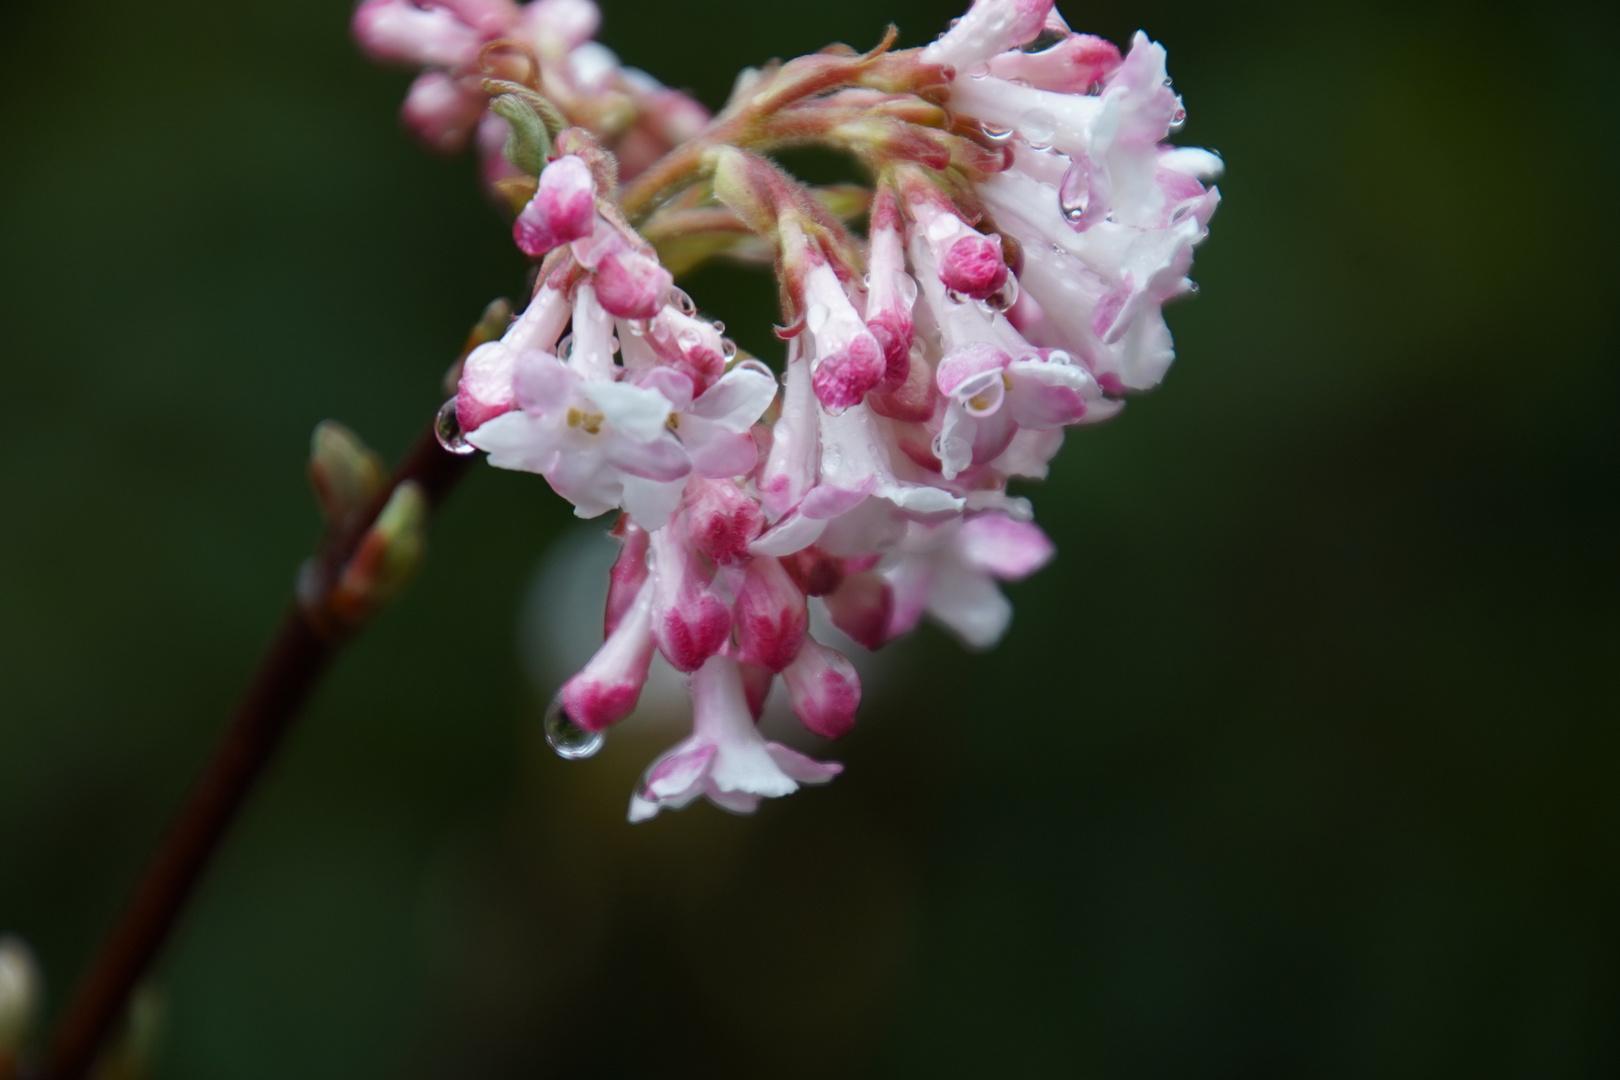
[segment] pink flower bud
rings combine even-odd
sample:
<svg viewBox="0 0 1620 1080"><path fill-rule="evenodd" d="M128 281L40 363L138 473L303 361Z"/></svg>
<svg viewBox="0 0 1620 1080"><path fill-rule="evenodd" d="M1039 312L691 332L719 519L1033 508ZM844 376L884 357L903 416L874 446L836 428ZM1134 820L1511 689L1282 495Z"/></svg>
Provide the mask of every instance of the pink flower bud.
<svg viewBox="0 0 1620 1080"><path fill-rule="evenodd" d="M749 561L734 606L738 659L773 672L780 672L791 663L805 641L808 619L805 597L778 560L768 557L757 557Z"/></svg>
<svg viewBox="0 0 1620 1080"><path fill-rule="evenodd" d="M843 579L844 571L843 561L828 554L819 547L811 545L783 558L784 566L802 592L809 596L823 596L835 590Z"/></svg>
<svg viewBox="0 0 1620 1080"><path fill-rule="evenodd" d="M807 637L795 661L784 670L783 675L795 713L810 731L825 738L839 738L853 727L861 695L859 678L851 662L841 654Z"/></svg>
<svg viewBox="0 0 1620 1080"><path fill-rule="evenodd" d="M692 541L699 551L718 563L726 564L738 562L748 557L747 546L765 527L765 519L758 503L747 495L732 481L695 478L688 485L688 526Z"/></svg>
<svg viewBox="0 0 1620 1080"><path fill-rule="evenodd" d="M518 352L502 341L492 341L479 346L469 354L463 364L456 400L457 421L462 431L468 433L476 430L488 421L516 407L513 391L513 378Z"/></svg>
<svg viewBox="0 0 1620 1080"><path fill-rule="evenodd" d="M829 409L845 409L860 403L868 392L883 378L885 367L883 352L875 337L869 333L862 333L852 338L846 346L828 355L823 355L813 372L813 386L817 398Z"/></svg>
<svg viewBox="0 0 1620 1080"><path fill-rule="evenodd" d="M467 90L457 78L439 70L430 70L423 73L413 82L402 109L402 120L413 136L434 151L452 155L465 147L483 111L486 99L482 93Z"/></svg>
<svg viewBox="0 0 1620 1080"><path fill-rule="evenodd" d="M604 636L611 636L620 621L640 592L649 575L648 558L649 534L632 521L627 514L622 514L612 533L622 546L610 572L608 592L605 607Z"/></svg>
<svg viewBox="0 0 1620 1080"><path fill-rule="evenodd" d="M650 319L657 315L673 283L673 276L652 256L626 247L602 255L595 268L595 285L598 299L604 309L615 316L628 319Z"/></svg>
<svg viewBox="0 0 1620 1080"><path fill-rule="evenodd" d="M651 540L653 594L653 631L660 651L677 669L688 672L696 670L725 644L731 628L731 612L711 588L714 570L703 565L684 537L675 534L675 529L665 528L653 534Z"/></svg>
<svg viewBox="0 0 1620 1080"><path fill-rule="evenodd" d="M531 257L538 257L561 245L588 236L595 222L596 208L594 183L588 166L578 156L566 155L548 164L541 173L535 194L513 225L513 235L518 247Z"/></svg>
<svg viewBox="0 0 1620 1080"><path fill-rule="evenodd" d="M688 376L692 381L695 395L703 393L725 373L725 342L712 323L683 312L667 304L658 313L642 337L662 361Z"/></svg>
<svg viewBox="0 0 1620 1080"><path fill-rule="evenodd" d="M919 423L928 420L933 414L937 395L935 390L933 373L925 359L919 355L914 355L909 363L905 380L898 388L886 393L875 393L869 396L868 403L872 410L880 415L907 423Z"/></svg>
<svg viewBox="0 0 1620 1080"><path fill-rule="evenodd" d="M941 279L948 288L960 294L976 299L986 299L992 296L1006 284L1008 273L1000 243L977 232L956 239L947 251L940 268Z"/></svg>
<svg viewBox="0 0 1620 1080"><path fill-rule="evenodd" d="M623 617L601 647L584 668L564 685L561 694L563 709L574 723L589 731L600 731L628 715L634 708L647 677L655 645L652 629L653 587L644 584Z"/></svg>
<svg viewBox="0 0 1620 1080"><path fill-rule="evenodd" d="M822 261L809 266L803 276L803 305L807 327L813 342L812 385L816 398L829 409L843 410L859 403L884 378L886 363L882 348L856 312L833 268Z"/></svg>
<svg viewBox="0 0 1620 1080"><path fill-rule="evenodd" d="M862 646L876 650L886 641L894 605L893 593L887 581L875 571L847 575L837 588L823 597L833 624Z"/></svg>
<svg viewBox="0 0 1620 1080"><path fill-rule="evenodd" d="M1042 90L1073 94L1087 94L1102 84L1121 66L1122 58L1117 47L1104 39L1086 34L1072 34L1051 47L1036 53L1008 51L991 58L988 63L990 75Z"/></svg>
<svg viewBox="0 0 1620 1080"><path fill-rule="evenodd" d="M379 60L443 67L458 67L471 61L481 44L479 34L444 7L421 7L407 0L364 0L353 16L352 29L357 42L364 51Z"/></svg>

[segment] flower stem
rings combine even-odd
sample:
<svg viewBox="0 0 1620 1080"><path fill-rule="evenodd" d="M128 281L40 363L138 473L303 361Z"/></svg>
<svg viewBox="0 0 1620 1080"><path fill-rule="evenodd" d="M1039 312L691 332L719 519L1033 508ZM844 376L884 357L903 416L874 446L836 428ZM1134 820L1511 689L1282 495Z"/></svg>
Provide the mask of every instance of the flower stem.
<svg viewBox="0 0 1620 1080"><path fill-rule="evenodd" d="M128 998L158 954L237 813L266 770L287 733L346 639L331 632L329 620L310 617L308 595L289 606L218 746L58 1024L40 1080L80 1080L92 1066L107 1037L125 1013ZM430 507L439 505L474 460L448 453L438 445L431 424L400 463L388 486L358 520L331 534L317 557L318 605L325 604L338 573L354 555L395 488L409 481L420 485Z"/></svg>

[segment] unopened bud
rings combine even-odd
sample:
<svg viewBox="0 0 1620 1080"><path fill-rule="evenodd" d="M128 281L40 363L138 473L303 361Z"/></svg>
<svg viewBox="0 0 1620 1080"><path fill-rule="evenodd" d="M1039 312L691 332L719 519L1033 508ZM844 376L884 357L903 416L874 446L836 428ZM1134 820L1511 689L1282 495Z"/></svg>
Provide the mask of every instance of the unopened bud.
<svg viewBox="0 0 1620 1080"><path fill-rule="evenodd" d="M167 1011L163 993L150 982L138 987L131 997L123 1022L114 1034L92 1073L94 1080L144 1080L153 1075L159 1043L163 1033Z"/></svg>
<svg viewBox="0 0 1620 1080"><path fill-rule="evenodd" d="M19 936L0 937L0 1068L13 1059L30 1034L37 1015L41 996L41 978L37 962L27 944Z"/></svg>
<svg viewBox="0 0 1620 1080"><path fill-rule="evenodd" d="M317 425L313 433L308 472L328 522L339 523L371 504L386 483L386 473L382 460L346 426L334 420L326 420Z"/></svg>
<svg viewBox="0 0 1620 1080"><path fill-rule="evenodd" d="M507 121L509 132L503 150L506 159L516 168L532 176L539 176L552 152L552 139L567 124L551 101L523 85L502 80L485 80L485 92L495 95L490 103L490 110Z"/></svg>
<svg viewBox="0 0 1620 1080"><path fill-rule="evenodd" d="M334 586L330 600L331 611L347 626L356 627L401 593L420 567L425 553L425 531L428 515L428 501L420 485L413 481L405 481L397 487Z"/></svg>

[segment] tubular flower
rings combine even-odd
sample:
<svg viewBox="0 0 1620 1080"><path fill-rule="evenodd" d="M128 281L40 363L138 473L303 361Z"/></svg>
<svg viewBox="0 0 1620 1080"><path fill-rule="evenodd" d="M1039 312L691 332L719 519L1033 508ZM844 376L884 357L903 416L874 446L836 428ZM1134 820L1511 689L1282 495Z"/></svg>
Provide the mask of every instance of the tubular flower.
<svg viewBox="0 0 1620 1080"><path fill-rule="evenodd" d="M1113 417L1127 392L1156 385L1174 356L1162 304L1195 289L1186 274L1218 203L1216 155L1167 143L1187 115L1165 74L1165 51L1139 32L1126 50L1069 29L1047 0L979 0L936 41L918 50L828 51L741 76L731 101L712 122L698 104L626 68L592 40L599 17L591 0L366 0L355 14L355 35L375 57L424 66L405 106L411 128L437 149L507 141L537 140L545 154L506 149L534 178L516 185L514 243L537 264L533 298L501 335L468 353L451 403L452 450L482 449L495 466L538 473L585 518L616 511L621 552L611 574L602 647L560 690L551 715L571 732L569 757L633 711L656 652L689 678L694 730L648 769L630 803L632 821L703 798L737 813L841 771L760 736L756 721L778 676L796 715L814 736L837 739L854 726L862 689L851 661L810 632L815 610L862 647L876 649L931 616L971 648L989 648L1007 632L1013 609L1000 588L1045 566L1055 549L1008 481L1045 476L1068 428ZM674 285L672 272L719 252L777 263L786 344L781 374L743 353ZM855 153L872 171L871 189L809 189L761 155L783 144L819 144ZM535 108L534 122L486 107L485 78ZM847 224L865 215L864 238Z"/></svg>

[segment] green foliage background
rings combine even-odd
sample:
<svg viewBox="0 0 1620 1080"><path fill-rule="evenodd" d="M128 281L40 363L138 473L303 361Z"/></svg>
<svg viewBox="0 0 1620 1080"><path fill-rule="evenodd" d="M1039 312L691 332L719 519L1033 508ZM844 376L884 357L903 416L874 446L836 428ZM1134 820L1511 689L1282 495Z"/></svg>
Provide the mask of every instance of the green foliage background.
<svg viewBox="0 0 1620 1080"><path fill-rule="evenodd" d="M160 973L170 1019L158 1075L175 1079L584 1076L1595 1077L1620 1074L1620 369L1616 368L1615 15L1600 3L1136 3L1066 9L1073 24L1123 41L1139 24L1164 43L1192 116L1182 138L1223 152L1225 201L1195 268L1203 293L1171 313L1180 358L1167 383L1106 426L1074 432L1036 504L1061 557L1012 593L1018 616L999 650L979 657L928 630L837 752L847 775L741 820L699 806L634 829L622 821L630 783L669 733L619 731L590 763L547 754L513 630L535 561L571 519L538 479L479 468L434 529L426 575L342 662L212 872ZM0 351L12 399L0 468L0 928L24 933L42 955L59 1006L208 749L319 530L302 466L312 425L338 416L392 458L438 404L440 374L484 302L519 289L523 266L463 161L430 160L395 125L406 75L367 66L348 43L348 5L333 0L86 2L0 11ZM718 104L739 66L841 40L869 46L891 19L920 44L957 12L944 0L831 0L798 8L730 0L606 0L605 41L633 63ZM748 347L771 349L766 281L714 270L691 289Z"/></svg>

